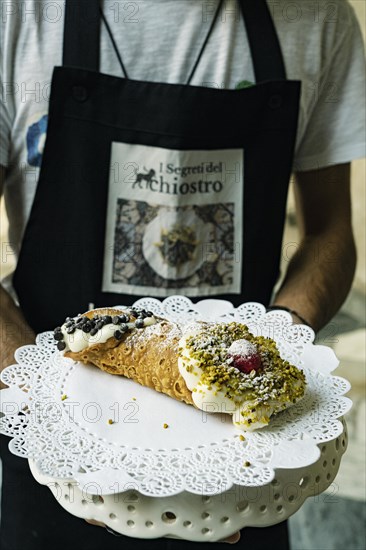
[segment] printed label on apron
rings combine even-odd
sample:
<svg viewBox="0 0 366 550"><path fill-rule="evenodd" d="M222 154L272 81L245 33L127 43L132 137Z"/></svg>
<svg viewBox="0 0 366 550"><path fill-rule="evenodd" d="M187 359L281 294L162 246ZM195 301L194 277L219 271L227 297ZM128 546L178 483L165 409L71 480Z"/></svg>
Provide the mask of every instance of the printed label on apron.
<svg viewBox="0 0 366 550"><path fill-rule="evenodd" d="M241 281L243 229L243 149L197 150L175 150L149 146L112 142L106 226L106 233L104 257L103 291L139 295L165 296L183 292L186 296L212 295L227 293L241 293Z"/></svg>

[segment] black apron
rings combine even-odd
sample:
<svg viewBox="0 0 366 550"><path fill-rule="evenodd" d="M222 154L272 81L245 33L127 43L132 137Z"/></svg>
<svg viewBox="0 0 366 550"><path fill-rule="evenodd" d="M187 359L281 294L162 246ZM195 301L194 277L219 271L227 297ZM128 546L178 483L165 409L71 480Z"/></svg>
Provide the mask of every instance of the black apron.
<svg viewBox="0 0 366 550"><path fill-rule="evenodd" d="M25 317L36 332L52 329L66 318L86 310L91 302L97 307L120 304L129 305L141 296L152 295L186 294L194 299L209 297L227 299L238 305L244 301L253 300L267 304L278 275L287 192L296 135L300 82L287 80L279 43L265 2L240 1L247 30L257 85L239 90L231 90L130 80L98 73L100 19L97 0L87 2L67 2L64 48L64 66L54 68L50 99L48 128L39 181L13 281ZM176 222L186 225L180 252L169 246L176 236ZM185 175L170 171L188 167L205 172ZM197 232L203 234L194 260L188 260L200 237ZM166 235L160 236L164 218L173 220L166 225ZM171 265L164 264L164 255L171 255Z"/></svg>
<svg viewBox="0 0 366 550"><path fill-rule="evenodd" d="M194 300L209 297L228 299L237 305L250 299L267 304L278 275L288 184L291 171L297 124L300 82L287 80L281 50L265 0L240 1L253 61L256 85L238 91L130 80L99 73L100 10L98 0L72 2L66 0L63 66L54 68L50 98L48 130L37 189L13 281L21 307L30 326L37 332L51 329L69 316L87 310L90 303L99 306L130 304L143 295L161 296L179 293L183 287ZM137 540L113 535L88 525L64 512L47 488L39 486L29 473L26 460L9 455L2 437L4 472L2 526L3 549L63 548L73 540L79 549L128 548ZM245 529L242 534L243 543L257 549L276 545L282 549L288 548L285 524L265 529ZM162 539L156 542L159 548L199 547L193 543ZM128 167L129 177L114 176L114 159L119 169ZM34 508L29 499L39 494ZM132 244L132 252L126 256L126 249ZM152 549L153 541L145 541Z"/></svg>

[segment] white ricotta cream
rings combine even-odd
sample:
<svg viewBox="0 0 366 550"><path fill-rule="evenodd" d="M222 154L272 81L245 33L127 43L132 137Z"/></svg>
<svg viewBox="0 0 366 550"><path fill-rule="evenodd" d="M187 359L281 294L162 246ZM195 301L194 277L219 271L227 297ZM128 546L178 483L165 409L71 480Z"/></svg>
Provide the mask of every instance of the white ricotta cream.
<svg viewBox="0 0 366 550"><path fill-rule="evenodd" d="M223 383L220 388L213 384L208 387L201 379L204 372L197 360L191 357L186 341L189 337L197 335L197 330L188 332L179 340L180 356L178 360L178 365L179 371L185 381L188 389L192 391L192 398L196 406L200 409L206 412L215 412L231 414L234 425L243 431L253 431L264 426L268 425L270 416L276 412L286 409L291 403L286 403L275 401L261 406L255 405L253 401L246 400L244 395L241 399L236 395L230 398L227 394L230 389ZM232 346L236 352L243 347L243 341L238 341L238 345ZM246 351L250 351L246 347Z"/></svg>
<svg viewBox="0 0 366 550"><path fill-rule="evenodd" d="M79 352L89 346L99 343L105 343L110 338L114 336L115 331L119 329L119 326L112 323L107 324L97 331L96 335L92 335L77 328L71 334L67 333L66 322L61 326L61 330L66 347L63 351ZM157 323L156 317L152 316L144 318L144 326L150 326ZM125 323L129 330L135 329L135 322ZM77 320L77 317L73 319ZM140 328L135 330L141 330Z"/></svg>

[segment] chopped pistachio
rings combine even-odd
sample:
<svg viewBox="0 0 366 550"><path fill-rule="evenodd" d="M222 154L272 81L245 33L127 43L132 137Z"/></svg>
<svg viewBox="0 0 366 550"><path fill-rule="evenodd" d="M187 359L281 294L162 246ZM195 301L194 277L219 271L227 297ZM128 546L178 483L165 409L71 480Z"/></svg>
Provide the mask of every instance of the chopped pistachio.
<svg viewBox="0 0 366 550"><path fill-rule="evenodd" d="M285 403L290 401L295 402L304 395L305 377L301 370L292 365L282 358L273 339L262 336L253 336L245 324L234 322L229 323L219 323L203 325L201 333L186 337L186 351L202 373L199 382L209 387L215 387L214 395L222 388L225 392L225 396L235 402L251 401L251 406L254 410L253 414L255 417L258 406L262 406L273 400ZM245 339L256 345L261 358L261 367L258 371L252 370L249 375L234 367L228 351L231 344L237 339ZM192 372L194 366L188 365L185 370Z"/></svg>

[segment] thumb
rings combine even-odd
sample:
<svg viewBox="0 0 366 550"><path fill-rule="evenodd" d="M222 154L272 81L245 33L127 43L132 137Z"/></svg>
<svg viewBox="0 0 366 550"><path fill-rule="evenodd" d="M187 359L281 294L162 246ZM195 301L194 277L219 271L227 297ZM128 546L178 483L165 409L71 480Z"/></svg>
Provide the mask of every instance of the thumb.
<svg viewBox="0 0 366 550"><path fill-rule="evenodd" d="M220 542L232 544L234 544L238 542L240 540L241 536L240 532L237 532L232 535L221 541Z"/></svg>

